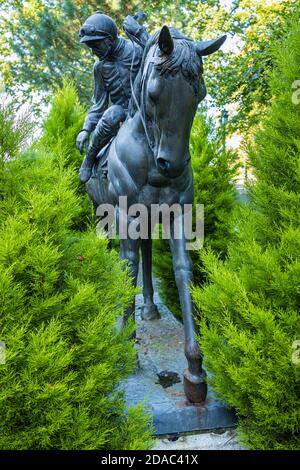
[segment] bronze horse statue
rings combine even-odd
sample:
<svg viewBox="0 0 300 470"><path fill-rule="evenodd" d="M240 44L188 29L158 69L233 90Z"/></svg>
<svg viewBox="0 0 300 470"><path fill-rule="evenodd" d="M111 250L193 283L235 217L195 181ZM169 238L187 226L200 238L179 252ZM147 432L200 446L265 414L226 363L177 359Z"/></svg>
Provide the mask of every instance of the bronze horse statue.
<svg viewBox="0 0 300 470"><path fill-rule="evenodd" d="M136 203L144 204L149 210L152 204L192 204L194 198L193 177L189 149L190 132L198 104L207 95L203 77L203 66L202 57L217 51L225 40L226 35L211 41L194 42L175 29L165 26L148 40L144 52L140 70L135 80L127 117L108 149L108 170L107 179L101 179L100 165L86 185L86 189L95 206L105 203L113 204L119 211L119 197L127 196L129 205ZM175 219L171 220L170 235L169 241L172 255L174 273L178 290L183 318L185 337L185 351L188 367L184 372L184 389L188 400L193 403L200 403L205 400L207 391L206 375L202 367L202 359L197 340L197 331L193 316L193 306L189 287L192 280L192 267L184 233L184 224L183 215L178 215L176 222L180 228L182 237L174 237ZM152 267L152 242L151 235L146 239L120 239L120 257L129 263L134 286L137 282L140 248L142 253L144 306L142 312L142 318L149 321L160 317L153 300ZM124 314L124 321L135 312L132 304Z"/></svg>

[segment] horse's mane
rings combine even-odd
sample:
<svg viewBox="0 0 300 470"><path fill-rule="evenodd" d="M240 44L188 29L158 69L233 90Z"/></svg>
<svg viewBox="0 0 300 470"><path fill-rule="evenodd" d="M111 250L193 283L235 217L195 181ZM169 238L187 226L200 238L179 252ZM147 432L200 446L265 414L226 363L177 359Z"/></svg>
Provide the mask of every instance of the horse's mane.
<svg viewBox="0 0 300 470"><path fill-rule="evenodd" d="M203 74L203 65L201 57L197 54L195 46L192 40L185 36L176 29L170 26L169 30L174 41L174 51L169 55L162 55L159 60L156 61L155 66L161 75L175 75L180 71L187 81L193 86L195 94L198 95L199 89L199 79L202 72ZM142 77L146 58L150 49L153 45L157 44L161 30L159 30L149 38L145 47L139 72L134 83L134 92L139 104L140 102L141 86ZM137 109L133 98L131 97L129 104L129 115L132 117L135 113Z"/></svg>

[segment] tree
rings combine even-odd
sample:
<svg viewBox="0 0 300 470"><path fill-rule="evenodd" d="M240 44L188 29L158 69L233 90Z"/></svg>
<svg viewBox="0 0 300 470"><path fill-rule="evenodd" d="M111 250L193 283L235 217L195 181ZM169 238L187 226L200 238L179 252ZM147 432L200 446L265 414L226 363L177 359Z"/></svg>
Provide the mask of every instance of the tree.
<svg viewBox="0 0 300 470"><path fill-rule="evenodd" d="M247 135L250 128L255 127L267 107L270 97L269 82L268 78L273 68L273 61L269 44L283 37L286 33L289 20L299 15L299 4L294 0L255 0L235 0L228 2L227 6L216 0L205 2L192 1L185 3L189 18L185 31L194 39L212 38L218 34L227 33L228 38L225 50L229 45L229 51L205 58L205 73L212 104L219 109L226 107L230 110L231 116L229 130L233 131L237 130Z"/></svg>
<svg viewBox="0 0 300 470"><path fill-rule="evenodd" d="M78 33L81 23L99 8L116 19L119 29L122 35L122 22L125 16L144 9L147 14L146 28L152 33L164 24L171 24L196 40L203 39L210 39L225 32L232 38L236 49L205 58L205 73L212 104L221 109L225 106L235 110L230 121L231 129L246 132L257 123L259 117L266 107L270 96L267 77L272 69L272 59L269 46L272 41L285 35L287 19L299 14L298 2L294 0L272 0L266 1L235 0L224 2L220 0L176 0L171 2L156 0L150 3L143 0L119 0L114 2L90 0L30 0L23 2L16 0L2 0L1 7L3 13L0 18L0 28L6 32L0 39L0 66L8 91L18 92L18 100L29 101L33 96L33 92L40 92L47 102L54 86L62 84L63 77L74 80L81 102L85 104L89 103L92 93L92 68L94 60L89 52L78 42Z"/></svg>
<svg viewBox="0 0 300 470"><path fill-rule="evenodd" d="M135 292L128 275L118 260L116 252L107 253L105 237L97 237L93 227L80 232L75 229L78 216L82 211L82 198L77 191L77 174L72 164L68 137L75 129L74 117L81 117L82 109L76 101L73 87L65 87L54 103L54 114L60 107L60 126L64 118L65 132L60 134L61 140L57 140L58 131L53 125L53 113L46 122L44 137L25 152L18 153L19 136L4 112L0 110L1 120L5 122L9 137L2 143L1 155L8 157L2 163L0 227L0 339L6 343L6 363L0 365L0 449L142 449L151 447L151 423L141 407L126 409L122 394L118 388L120 382L136 368L136 354L133 343L128 339L135 328L132 323L120 332L116 327L117 318L131 301ZM11 144L15 138L16 148Z"/></svg>
<svg viewBox="0 0 300 470"><path fill-rule="evenodd" d="M204 247L209 246L222 257L225 256L230 235L229 218L235 204L236 191L233 184L237 171L236 154L230 150L224 149L224 136L220 130L214 132L212 121L206 120L204 114L198 114L193 125L190 146L192 164L194 176L195 197L194 204L204 204ZM165 303L176 316L181 317L181 313L176 285L172 268L171 256L167 240L160 239L154 242L154 269L157 276L160 293ZM190 251L194 268L194 281L198 284L204 282L205 277L202 269L198 251Z"/></svg>
<svg viewBox="0 0 300 470"><path fill-rule="evenodd" d="M171 4L157 0L150 3L143 1L136 1L128 2L124 0L113 2L90 0L81 1L77 0L29 0L25 2L15 0L1 2L2 15L0 21L0 27L7 33L0 38L1 57L0 62L1 71L5 81L7 91L19 92L19 100L28 102L32 97L32 92L41 92L47 102L57 84L62 86L63 79L73 80L82 103L89 104L92 95L93 83L92 74L94 58L86 48L79 43L78 33L81 26L88 16L100 9L115 19L122 35L122 23L126 15L145 9L148 13L150 30L170 18L176 16L181 12L181 17L185 16L180 8L181 2L177 0Z"/></svg>
<svg viewBox="0 0 300 470"><path fill-rule="evenodd" d="M239 431L243 443L252 449L300 449L300 403L299 399L300 377L300 367L295 348L300 337L299 307L300 293L300 262L299 258L300 238L299 218L300 210L300 109L299 100L292 99L293 83L300 75L300 21L293 25L287 37L283 42L273 45L273 59L275 66L270 82L272 97L271 105L256 135L255 145L249 149L249 155L254 168L257 182L251 186L251 206L240 208L233 222L235 236L228 249L228 260L221 261L209 251L202 257L210 283L203 289L199 287L194 289L194 299L198 306L201 317L201 337L200 342L206 365L211 373L210 380L214 390L236 409L240 418Z"/></svg>

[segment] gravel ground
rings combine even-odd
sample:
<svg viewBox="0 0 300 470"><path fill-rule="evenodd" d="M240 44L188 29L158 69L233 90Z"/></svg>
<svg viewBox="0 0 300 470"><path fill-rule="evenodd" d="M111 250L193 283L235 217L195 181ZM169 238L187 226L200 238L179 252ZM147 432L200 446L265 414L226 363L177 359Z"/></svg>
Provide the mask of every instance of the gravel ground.
<svg viewBox="0 0 300 470"><path fill-rule="evenodd" d="M181 436L176 440L165 438L159 438L153 450L244 450L236 441L236 435L235 430L228 430L223 433L205 433Z"/></svg>

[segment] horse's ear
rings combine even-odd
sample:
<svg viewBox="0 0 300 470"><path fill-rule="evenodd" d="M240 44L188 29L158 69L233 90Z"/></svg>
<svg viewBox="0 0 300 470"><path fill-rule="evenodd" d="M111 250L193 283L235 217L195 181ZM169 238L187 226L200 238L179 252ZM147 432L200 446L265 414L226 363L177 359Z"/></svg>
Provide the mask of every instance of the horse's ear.
<svg viewBox="0 0 300 470"><path fill-rule="evenodd" d="M208 41L201 41L196 43L196 47L197 53L201 56L206 56L211 54L217 51L222 45L225 41L227 37L228 36L225 35L221 36L216 39Z"/></svg>
<svg viewBox="0 0 300 470"><path fill-rule="evenodd" d="M171 54L174 48L174 43L169 29L167 26L163 26L160 32L158 43L160 49L163 53L167 55Z"/></svg>

